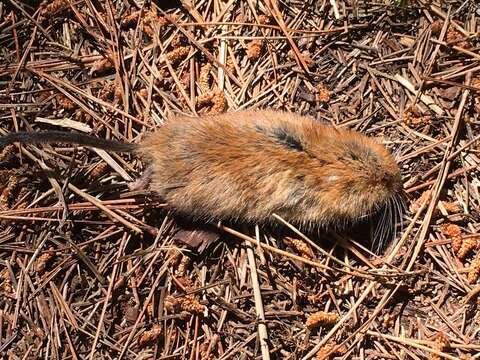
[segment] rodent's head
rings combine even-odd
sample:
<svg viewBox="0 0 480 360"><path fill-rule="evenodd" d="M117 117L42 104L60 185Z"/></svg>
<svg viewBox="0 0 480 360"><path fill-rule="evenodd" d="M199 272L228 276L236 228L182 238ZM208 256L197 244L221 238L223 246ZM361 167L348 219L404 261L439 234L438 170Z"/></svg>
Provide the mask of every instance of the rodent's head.
<svg viewBox="0 0 480 360"><path fill-rule="evenodd" d="M338 166L336 170L337 174L337 179L332 178L331 181L342 187L347 199L356 198L359 208L370 208L374 204L385 204L392 198L403 192L401 177L399 168L393 157L384 147L365 137L355 134L354 138L351 136L345 137L344 141L338 141L338 151L337 156ZM365 209L366 212L371 209Z"/></svg>
<svg viewBox="0 0 480 360"><path fill-rule="evenodd" d="M404 192L399 168L393 157L386 148L373 140L361 134L341 130L331 135L334 140L324 142L322 146L317 147L313 146L312 150L321 161L327 160L316 170L316 177L322 181L321 187L328 190L327 202L331 208L332 214L343 214L337 220L332 216L332 222L340 225L344 222L357 221L375 216L378 221L375 225L374 244L374 250L379 251L383 248L385 241L393 236L398 223L401 222L405 208Z"/></svg>

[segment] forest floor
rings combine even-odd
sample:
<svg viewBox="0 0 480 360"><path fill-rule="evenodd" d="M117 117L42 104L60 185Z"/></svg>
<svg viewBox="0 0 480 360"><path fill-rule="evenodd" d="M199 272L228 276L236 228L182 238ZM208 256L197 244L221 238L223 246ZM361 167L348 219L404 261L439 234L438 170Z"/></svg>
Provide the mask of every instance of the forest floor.
<svg viewBox="0 0 480 360"><path fill-rule="evenodd" d="M310 115L333 126L349 128L379 139L394 153L400 165L410 211L402 231L387 252L376 257L358 243L322 235L309 238L292 228L280 236L259 228L225 228L221 238L200 251L181 244L188 235L148 191L130 191L128 185L146 166L137 157L62 144L30 146L11 145L0 150L0 358L18 359L480 359L480 146L480 41L480 5L475 1L378 0L266 1L180 1L8 0L0 2L0 135L19 130L61 130L82 132L134 143L173 114L195 115L255 108L274 108Z"/></svg>

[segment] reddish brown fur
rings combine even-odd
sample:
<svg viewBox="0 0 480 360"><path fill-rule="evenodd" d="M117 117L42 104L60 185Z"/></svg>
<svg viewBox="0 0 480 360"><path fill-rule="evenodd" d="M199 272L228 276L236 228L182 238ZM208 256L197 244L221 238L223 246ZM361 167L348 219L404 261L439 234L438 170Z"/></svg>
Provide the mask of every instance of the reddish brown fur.
<svg viewBox="0 0 480 360"><path fill-rule="evenodd" d="M67 142L116 151L136 152L150 163L151 175L147 173L132 187L143 186L148 179L152 189L175 210L198 219L209 220L225 219L264 223L271 221L274 213L291 222L305 226L340 226L351 223L380 209L381 218L376 227L382 239L377 239L376 251L380 250L385 236L390 233L402 212L402 187L399 169L393 158L384 147L362 134L326 126L312 119L294 114L266 110L227 113L196 118L188 117L173 117L155 132L149 134L137 145L96 138L86 135L64 132L11 133L0 138L0 147L17 141L25 143Z"/></svg>
<svg viewBox="0 0 480 360"><path fill-rule="evenodd" d="M403 192L399 168L393 158L385 148L364 135L323 125L312 119L290 113L270 111L243 111L199 118L179 117L170 119L155 132L147 135L140 145L140 154L151 162L153 169L151 188L177 211L205 220L224 219L235 219L257 222L269 221L274 212L289 221L300 224L335 225L352 222L387 204L389 200Z"/></svg>

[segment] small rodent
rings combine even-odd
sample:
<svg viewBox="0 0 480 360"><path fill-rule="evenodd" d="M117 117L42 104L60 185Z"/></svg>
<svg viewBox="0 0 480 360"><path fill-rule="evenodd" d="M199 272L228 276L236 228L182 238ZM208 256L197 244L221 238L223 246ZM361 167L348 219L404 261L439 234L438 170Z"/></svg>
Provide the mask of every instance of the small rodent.
<svg viewBox="0 0 480 360"><path fill-rule="evenodd" d="M291 113L265 110L226 113L197 117L178 116L169 119L156 131L149 133L136 145L98 138L88 135L56 131L11 133L0 138L0 147L16 142L27 143L48 143L55 142L72 143L114 151L136 153L151 166L150 188L175 210L201 220L234 220L259 223L272 222L273 213L301 227L341 228L375 214L380 215L373 246L375 252L382 249L387 234L391 238L397 219L401 218L404 206L404 195L399 167L386 148L362 134L343 129L335 129L310 118Z"/></svg>

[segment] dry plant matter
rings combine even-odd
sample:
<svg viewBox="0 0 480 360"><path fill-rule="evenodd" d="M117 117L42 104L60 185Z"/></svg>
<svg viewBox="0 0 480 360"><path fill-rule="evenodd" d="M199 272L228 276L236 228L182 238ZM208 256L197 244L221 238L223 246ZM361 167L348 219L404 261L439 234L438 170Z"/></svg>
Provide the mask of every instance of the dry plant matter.
<svg viewBox="0 0 480 360"><path fill-rule="evenodd" d="M259 107L272 107L308 114L335 126L352 128L378 138L394 151L402 167L411 213L394 245L383 258L371 258L361 246L324 235L309 238L291 229L280 235L261 229L231 229L215 242L198 255L174 240L179 226L148 193L128 190L128 184L143 172L143 164L133 157L61 145L0 148L0 357L12 359L254 359L470 359L480 352L480 224L480 123L480 54L479 49L480 7L476 1L377 0L283 1L70 1L0 1L0 134L18 130L72 130L125 141L138 141L142 134L159 126L171 113L200 114Z"/></svg>

